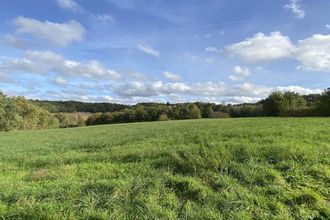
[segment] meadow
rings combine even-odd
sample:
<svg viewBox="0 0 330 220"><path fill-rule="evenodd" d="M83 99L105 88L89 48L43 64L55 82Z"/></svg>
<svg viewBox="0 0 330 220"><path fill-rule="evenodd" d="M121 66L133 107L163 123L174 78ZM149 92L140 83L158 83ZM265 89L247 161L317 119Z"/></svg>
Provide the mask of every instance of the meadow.
<svg viewBox="0 0 330 220"><path fill-rule="evenodd" d="M236 219L330 219L330 118L243 118L241 119L209 119L121 124L73 128L0 133L0 219Z"/></svg>

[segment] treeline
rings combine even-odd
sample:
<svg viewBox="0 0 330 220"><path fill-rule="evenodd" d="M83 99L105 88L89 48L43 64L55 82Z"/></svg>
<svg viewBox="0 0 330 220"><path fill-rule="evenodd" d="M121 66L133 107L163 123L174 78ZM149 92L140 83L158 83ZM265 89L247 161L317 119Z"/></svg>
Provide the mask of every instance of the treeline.
<svg viewBox="0 0 330 220"><path fill-rule="evenodd" d="M35 100L31 100L33 103L47 110L52 113L56 113L61 112L65 113L82 112L88 112L92 113L101 112L111 112L120 111L124 109L130 107L127 105L112 103L89 103L74 101L53 101Z"/></svg>
<svg viewBox="0 0 330 220"><path fill-rule="evenodd" d="M57 118L51 115L47 110L40 107L34 104L30 101L25 99L24 97L20 97L12 98L6 96L0 92L0 131L21 130L39 129L52 128L58 128L59 124Z"/></svg>
<svg viewBox="0 0 330 220"><path fill-rule="evenodd" d="M86 125L108 124L115 123L170 120L185 119L210 118L244 117L256 117L279 116L305 117L312 116L330 116L330 88L320 95L311 95L303 96L293 92L275 92L269 95L266 99L254 104L222 105L211 103L203 103L199 102L195 103L172 104L142 103L120 111L103 113L97 113L90 116L87 120Z"/></svg>
<svg viewBox="0 0 330 220"><path fill-rule="evenodd" d="M168 105L160 104L153 104L145 106L146 105L140 104L136 105L118 112L98 113L94 114L87 119L86 125L108 124L115 123L139 122L148 121L161 121L179 119L196 119L201 118L201 111L196 104L187 103L187 104Z"/></svg>
<svg viewBox="0 0 330 220"><path fill-rule="evenodd" d="M247 117L288 116L296 116L300 117L313 116L330 116L330 87L321 94L302 95L292 92L275 92L271 94L265 99L253 104L249 103L230 105L197 102L195 103L166 104L154 103L142 103L132 106L109 103L87 103L71 101L64 102L60 101L49 101L27 100L23 97L8 97L0 92L0 131L53 128L61 128L103 124L135 122L152 121L159 121L185 119L212 118Z"/></svg>

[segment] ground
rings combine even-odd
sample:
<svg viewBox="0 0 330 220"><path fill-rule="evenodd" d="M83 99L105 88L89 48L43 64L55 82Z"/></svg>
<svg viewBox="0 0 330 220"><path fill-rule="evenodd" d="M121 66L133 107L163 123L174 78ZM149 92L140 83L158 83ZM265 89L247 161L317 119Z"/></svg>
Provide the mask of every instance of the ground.
<svg viewBox="0 0 330 220"><path fill-rule="evenodd" d="M78 128L0 133L0 218L7 219L287 219L330 219L330 118L245 118L243 119L214 119L121 124Z"/></svg>

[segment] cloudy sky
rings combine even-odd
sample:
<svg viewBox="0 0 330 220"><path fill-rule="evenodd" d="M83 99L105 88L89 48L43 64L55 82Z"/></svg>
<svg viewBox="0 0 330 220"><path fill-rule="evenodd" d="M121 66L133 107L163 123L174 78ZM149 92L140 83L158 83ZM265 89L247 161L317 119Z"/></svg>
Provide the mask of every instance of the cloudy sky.
<svg viewBox="0 0 330 220"><path fill-rule="evenodd" d="M29 98L56 100L104 101L108 102L131 103L155 101L160 102L173 102L200 101L226 103L254 102L266 96L273 91L294 91L302 94L319 93L330 85L330 0L324 0L149 0L4 0L0 0L0 90L8 95L23 95Z"/></svg>

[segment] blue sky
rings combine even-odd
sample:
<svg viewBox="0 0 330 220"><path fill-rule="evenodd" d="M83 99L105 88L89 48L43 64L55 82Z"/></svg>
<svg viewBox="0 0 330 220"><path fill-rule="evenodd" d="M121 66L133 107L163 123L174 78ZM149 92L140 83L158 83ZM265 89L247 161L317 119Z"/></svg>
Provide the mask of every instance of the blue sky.
<svg viewBox="0 0 330 220"><path fill-rule="evenodd" d="M31 0L27 1L13 0L0 0L0 90L9 95L16 96L20 95L36 99L63 100L75 100L97 102L106 101L132 104L139 102L175 102L198 101L225 103L255 102L265 97L272 91L294 91L302 94L319 93L330 85L330 1L326 0L183 0L93 0Z"/></svg>

